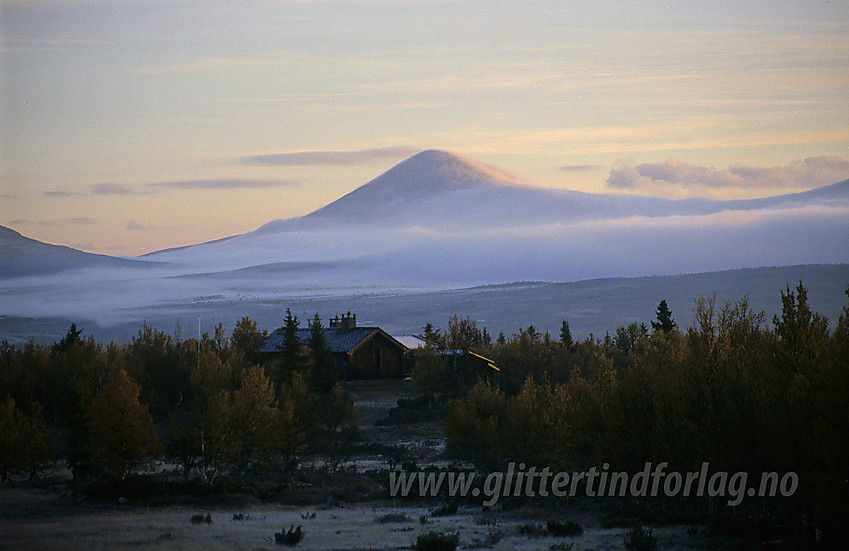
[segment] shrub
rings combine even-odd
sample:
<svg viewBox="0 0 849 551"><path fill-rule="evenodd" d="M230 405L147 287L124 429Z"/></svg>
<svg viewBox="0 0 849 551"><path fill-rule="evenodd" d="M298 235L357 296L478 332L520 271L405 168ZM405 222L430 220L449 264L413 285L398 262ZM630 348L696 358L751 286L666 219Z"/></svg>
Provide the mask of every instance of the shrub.
<svg viewBox="0 0 849 551"><path fill-rule="evenodd" d="M491 528L485 538L476 538L466 547L470 549L491 548L498 544L503 537L503 532L496 528Z"/></svg>
<svg viewBox="0 0 849 551"><path fill-rule="evenodd" d="M204 524L202 523L211 524L212 520L211 514L207 513L206 515L200 513L194 514L191 518L191 523L194 524Z"/></svg>
<svg viewBox="0 0 849 551"><path fill-rule="evenodd" d="M454 551L457 547L459 540L459 533L445 534L435 531L431 531L420 535L417 537L414 548L418 551Z"/></svg>
<svg viewBox="0 0 849 551"><path fill-rule="evenodd" d="M517 530L518 535L527 537L532 538L539 538L545 536L545 531L544 527L540 524L523 524L518 527Z"/></svg>
<svg viewBox="0 0 849 551"><path fill-rule="evenodd" d="M303 538L303 532L301 526L299 525L296 527L292 526L288 531L284 532L285 531L278 532L274 534L275 542L282 545L293 546L297 545Z"/></svg>
<svg viewBox="0 0 849 551"><path fill-rule="evenodd" d="M435 509L431 513L431 517L450 516L456 514L459 506L458 502L454 501L455 502L448 503Z"/></svg>
<svg viewBox="0 0 849 551"><path fill-rule="evenodd" d="M580 535L583 531L581 525L572 521L561 522L552 520L547 522L546 529L549 534L555 537L568 537Z"/></svg>
<svg viewBox="0 0 849 551"><path fill-rule="evenodd" d="M405 513L388 513L383 515L376 518L376 522L383 524L391 523L395 523L406 522L410 520Z"/></svg>
<svg viewBox="0 0 849 551"><path fill-rule="evenodd" d="M657 540L651 529L646 529L639 525L638 525L631 528L624 542L627 549L634 551L654 551L657 546Z"/></svg>

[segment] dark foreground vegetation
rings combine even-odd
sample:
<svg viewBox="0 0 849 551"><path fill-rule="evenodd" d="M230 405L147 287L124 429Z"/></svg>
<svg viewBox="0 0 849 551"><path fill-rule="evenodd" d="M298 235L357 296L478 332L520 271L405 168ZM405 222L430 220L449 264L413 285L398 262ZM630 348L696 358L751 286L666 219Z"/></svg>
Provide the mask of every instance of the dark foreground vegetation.
<svg viewBox="0 0 849 551"><path fill-rule="evenodd" d="M444 332L428 324L423 332L429 347L418 353L412 376L423 396L402 401L382 424L444 421L447 456L473 464L479 472L504 471L510 461L567 473L604 467L610 471L637 473L648 463L668 462L667 472L692 472L709 462L711 472L748 473L749 481L759 481L763 473L796 473L799 483L790 496L746 497L730 507L728 495L611 499L612 517L628 523L702 520L718 533L835 548L849 538L849 329L849 305L830 331L827 320L808 309L806 289L801 285L780 293L782 310L769 327L762 313L751 311L745 299L720 306L710 297L695 302L692 326L682 331L662 301L650 326L634 323L602 337L573 342L567 321L556 338L529 327L495 339L469 319L453 318ZM343 459L371 444L358 441L357 412L335 378L334 359L323 341L322 321L315 317L310 342L289 341L274 360L263 359L258 352L267 335L244 317L227 337L222 327L200 339L181 340L146 326L129 343L102 345L72 326L64 338L48 348L30 342L20 349L4 342L0 348L0 478L36 477L59 461L70 469L77 489L91 498L165 500L175 496L209 497L246 492L269 500L324 499L309 494L320 478L350 500L386 496L382 481L336 472ZM440 350L470 350L493 360L501 371L470 376ZM146 472L152 458L169 461L177 469L165 475ZM321 456L326 466L320 475L302 465L306 456ZM632 541L651 541L651 532L638 529ZM406 469L415 469L414 458L397 456ZM380 448L392 467L395 450ZM500 505L509 508L525 498L509 498ZM296 329L298 321L288 313L286 325Z"/></svg>

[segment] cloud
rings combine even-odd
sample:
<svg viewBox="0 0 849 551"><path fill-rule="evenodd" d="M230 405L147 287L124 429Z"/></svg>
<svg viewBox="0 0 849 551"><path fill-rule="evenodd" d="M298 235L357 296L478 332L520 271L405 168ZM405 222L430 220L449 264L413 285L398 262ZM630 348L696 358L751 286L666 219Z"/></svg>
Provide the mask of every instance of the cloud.
<svg viewBox="0 0 849 551"><path fill-rule="evenodd" d="M74 192L70 192L62 190L48 190L43 193L44 196L53 198L62 197L70 197L82 195Z"/></svg>
<svg viewBox="0 0 849 551"><path fill-rule="evenodd" d="M725 169L692 165L671 158L661 163L644 163L622 162L611 171L606 181L608 187L622 190L637 191L680 189L691 191L743 190L760 191L819 187L849 178L849 161L838 157L820 156L792 162L785 166L771 167L758 167L735 165Z"/></svg>
<svg viewBox="0 0 849 551"><path fill-rule="evenodd" d="M259 155L243 157L241 161L246 164L268 166L293 166L316 165L358 165L377 160L403 158L417 153L420 149L406 146L399 146L351 151L310 151Z"/></svg>
<svg viewBox="0 0 849 551"><path fill-rule="evenodd" d="M558 170L569 172L586 172L598 170L605 168L601 165L567 165L558 167Z"/></svg>
<svg viewBox="0 0 849 551"><path fill-rule="evenodd" d="M69 218L54 220L41 220L17 219L10 221L10 224L15 225L31 225L45 227L51 227L67 225L93 225L98 223L94 218L81 217L77 217L75 218Z"/></svg>
<svg viewBox="0 0 849 551"><path fill-rule="evenodd" d="M137 222L133 220L128 220L126 225L126 229L132 231L143 231L147 230L152 229L152 226L146 226Z"/></svg>
<svg viewBox="0 0 849 551"><path fill-rule="evenodd" d="M91 191L93 194L104 195L132 195L137 193L130 188L122 184L114 183L99 183L93 185Z"/></svg>
<svg viewBox="0 0 849 551"><path fill-rule="evenodd" d="M293 182L285 181L253 180L239 179L210 179L208 180L194 180L156 183L149 184L149 186L160 188L181 189L239 189L262 188L272 188L296 185Z"/></svg>
<svg viewBox="0 0 849 551"><path fill-rule="evenodd" d="M95 219L83 217L72 218L64 219L64 223L65 222L69 224L80 225L91 225L97 223Z"/></svg>

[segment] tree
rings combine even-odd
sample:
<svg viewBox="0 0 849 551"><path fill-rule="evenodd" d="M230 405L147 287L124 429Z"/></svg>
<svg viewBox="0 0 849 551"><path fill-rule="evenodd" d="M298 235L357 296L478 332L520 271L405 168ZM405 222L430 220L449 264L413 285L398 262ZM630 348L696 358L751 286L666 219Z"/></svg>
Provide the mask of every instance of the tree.
<svg viewBox="0 0 849 551"><path fill-rule="evenodd" d="M642 324L636 322L632 322L626 327L618 327L613 338L613 345L621 351L626 353L633 349L639 340L647 336L647 328Z"/></svg>
<svg viewBox="0 0 849 551"><path fill-rule="evenodd" d="M786 469L811 475L812 465L817 464L817 455L822 452L821 443L810 427L821 426L823 417L821 398L826 394L830 386L834 386L839 382L830 380L835 374L828 374L827 370L832 363L829 352L828 320L821 315L812 312L807 303L807 290L801 281L793 292L788 286L781 293L782 308L781 315L774 315L773 322L778 340L775 344L775 379L769 388L776 389L774 415L787 429L777 436L782 437L784 452L781 459L788 462ZM809 485L802 485L799 491L800 497L811 499Z"/></svg>
<svg viewBox="0 0 849 551"><path fill-rule="evenodd" d="M448 378L448 365L447 361L434 346L429 345L416 350L415 363L411 370L410 376L412 380L420 390L427 392L440 392L446 390Z"/></svg>
<svg viewBox="0 0 849 551"><path fill-rule="evenodd" d="M72 323L67 333L59 342L54 344L51 348L51 352L61 352L76 344L80 344L84 341L81 337L82 330L78 329L75 323Z"/></svg>
<svg viewBox="0 0 849 551"><path fill-rule="evenodd" d="M277 404L272 386L260 367L253 367L244 372L240 388L233 393L229 418L233 440L235 456L231 459L244 468L269 458L274 447L277 428Z"/></svg>
<svg viewBox="0 0 849 551"><path fill-rule="evenodd" d="M652 321L651 323L653 331L661 331L668 333L675 329L675 322L669 309L665 299L662 299L658 305L656 312L657 322Z"/></svg>
<svg viewBox="0 0 849 551"><path fill-rule="evenodd" d="M446 347L451 349L467 351L481 346L483 342L483 335L480 329L478 329L475 322L468 316L462 319L455 314L449 320Z"/></svg>
<svg viewBox="0 0 849 551"><path fill-rule="evenodd" d="M14 399L7 397L4 403L0 403L0 480L6 481L13 472L28 472L31 476L35 474L39 466L48 457L48 443L46 427L43 421L39 415L30 416L26 415L17 408Z"/></svg>
<svg viewBox="0 0 849 551"><path fill-rule="evenodd" d="M92 405L93 421L93 439L96 450L101 454L110 473L122 480L142 459L160 451L161 447L148 407L138 402L140 387L131 380L125 370L120 370L111 382L107 384Z"/></svg>
<svg viewBox="0 0 849 551"><path fill-rule="evenodd" d="M775 315L772 320L780 342L779 353L781 360L790 371L797 372L808 370L816 370L820 356L824 351L824 347L828 337L828 320L818 313L813 313L807 303L807 291L801 280L793 293L787 285L786 292L781 292L782 308L781 316Z"/></svg>
<svg viewBox="0 0 849 551"><path fill-rule="evenodd" d="M422 337L426 344L431 346L438 347L442 345L443 341L443 337L439 329L435 329L431 322L427 322L423 329Z"/></svg>
<svg viewBox="0 0 849 551"><path fill-rule="evenodd" d="M289 473L294 472L300 461L300 457L313 431L316 421L316 412L317 408L316 395L309 391L309 386L302 373L293 372L289 381L281 387L279 397L280 404L278 441L284 460L284 469Z"/></svg>
<svg viewBox="0 0 849 551"><path fill-rule="evenodd" d="M92 406L92 398L84 384L77 379L70 379L67 383L63 395L62 416L65 429L62 448L70 469L75 480L88 477L100 470L93 441L93 428L94 424Z"/></svg>
<svg viewBox="0 0 849 551"><path fill-rule="evenodd" d="M191 392L190 369L194 369L194 365L188 365L182 361L180 350L172 336L157 330L146 323L127 348L127 375L141 387L141 398L158 418L166 418L181 400Z"/></svg>
<svg viewBox="0 0 849 551"><path fill-rule="evenodd" d="M358 414L351 400L343 391L341 387L337 382L333 387L328 397L328 403L321 417L320 445L325 454L327 454L331 472L335 472L344 458L345 453L349 451L351 443L355 441L358 436L357 424Z"/></svg>
<svg viewBox="0 0 849 551"><path fill-rule="evenodd" d="M821 414L814 427L817 449L815 453L817 469L816 478L818 489L816 502L823 518L823 542L835 548L849 540L849 526L846 522L845 511L849 510L849 446L845 437L849 432L849 408L845 407L849 399L849 304L843 306L832 338L830 358L825 367L824 379L829 383L823 386L817 399ZM849 297L849 286L844 293Z"/></svg>
<svg viewBox="0 0 849 551"><path fill-rule="evenodd" d="M310 336L309 347L311 352L310 383L312 388L322 394L330 393L338 379L338 374L336 368L336 360L333 352L327 343L326 336L321 319L316 313L310 325Z"/></svg>
<svg viewBox="0 0 849 551"><path fill-rule="evenodd" d="M573 338L568 321L563 320L561 325L560 336L560 342L565 346L571 350L574 344Z"/></svg>
<svg viewBox="0 0 849 551"><path fill-rule="evenodd" d="M283 335L283 341L279 346L280 353L275 363L272 368L272 380L279 391L282 385L289 381L294 371L303 367L305 356L303 349L303 343L299 340L298 335L299 321L297 317L291 313L291 309L287 308L284 320Z"/></svg>
<svg viewBox="0 0 849 551"><path fill-rule="evenodd" d="M505 442L510 450L511 459L539 467L550 467L554 470L565 470L571 460L570 454L573 442L567 411L567 397L564 385L552 385L547 382L537 386L532 377L528 377L519 392L510 399L505 418Z"/></svg>
<svg viewBox="0 0 849 551"><path fill-rule="evenodd" d="M257 365L261 363L262 357L261 350L267 338L267 330L258 330L257 323L246 316L237 322L233 330L230 341L231 345L231 349L241 351L248 365Z"/></svg>
<svg viewBox="0 0 849 551"><path fill-rule="evenodd" d="M468 459L483 468L496 468L504 455L503 431L505 414L507 410L507 399L504 393L484 381L479 381L463 398L451 401L448 406L448 412L445 423L446 451L453 456Z"/></svg>
<svg viewBox="0 0 849 551"><path fill-rule="evenodd" d="M197 409L180 418L173 414L168 421L171 426L165 444L167 453L177 463L184 478L188 479L192 470L201 465L204 453L204 441L202 435L202 424L199 413Z"/></svg>

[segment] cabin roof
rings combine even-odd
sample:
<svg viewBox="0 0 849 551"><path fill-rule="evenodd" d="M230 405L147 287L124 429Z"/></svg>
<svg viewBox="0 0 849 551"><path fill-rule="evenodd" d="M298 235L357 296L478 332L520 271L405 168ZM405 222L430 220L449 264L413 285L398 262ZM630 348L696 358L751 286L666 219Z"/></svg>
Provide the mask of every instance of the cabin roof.
<svg viewBox="0 0 849 551"><path fill-rule="evenodd" d="M406 349L404 345L377 327L358 327L347 329L331 327L324 329L326 341L331 350L335 353L349 353L376 332L380 333L396 344L399 348ZM282 348L285 341L285 327L281 327L269 334L261 352L268 353L279 352ZM308 344L311 337L310 328L302 328L297 330L297 339L304 344Z"/></svg>

